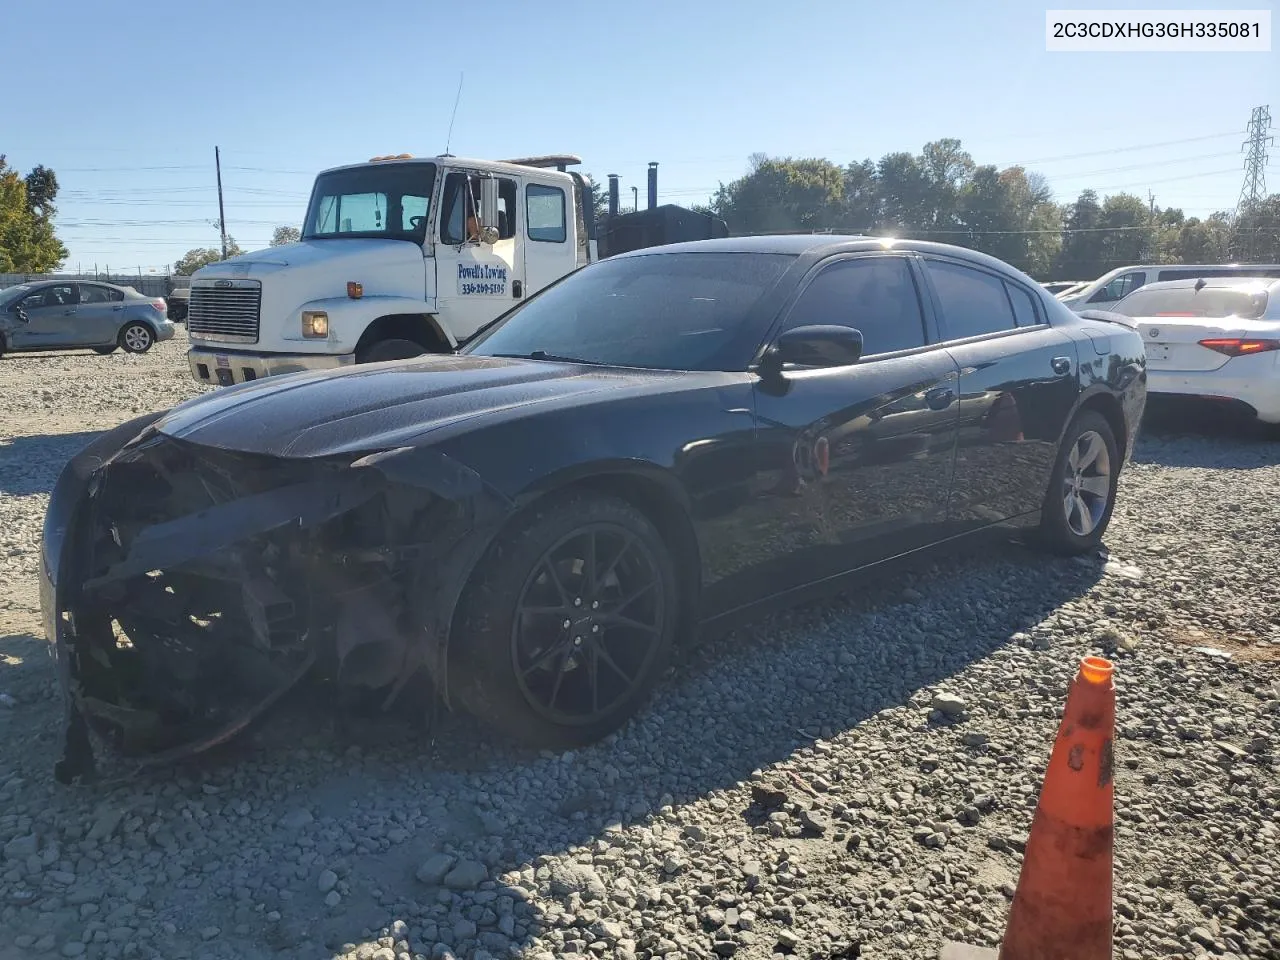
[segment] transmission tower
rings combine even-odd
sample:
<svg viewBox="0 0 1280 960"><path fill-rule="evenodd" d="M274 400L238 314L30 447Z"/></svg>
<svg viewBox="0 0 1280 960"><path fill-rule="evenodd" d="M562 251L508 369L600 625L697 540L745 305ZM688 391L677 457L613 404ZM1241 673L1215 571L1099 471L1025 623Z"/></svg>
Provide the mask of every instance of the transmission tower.
<svg viewBox="0 0 1280 960"><path fill-rule="evenodd" d="M1269 134L1271 123L1269 106L1262 106L1253 109L1246 139L1243 144L1246 155L1243 184L1234 217L1229 243L1229 255L1236 261L1254 260L1258 255L1257 242L1260 225L1250 215L1266 196L1265 170L1268 162L1268 146L1275 141Z"/></svg>
<svg viewBox="0 0 1280 960"><path fill-rule="evenodd" d="M1268 134L1271 124L1269 106L1261 106L1253 109L1248 129L1248 136L1242 147L1248 151L1244 166L1245 172L1242 188L1237 208L1237 213L1242 212L1265 198L1266 194L1265 171L1268 161L1267 147L1274 142L1274 138Z"/></svg>

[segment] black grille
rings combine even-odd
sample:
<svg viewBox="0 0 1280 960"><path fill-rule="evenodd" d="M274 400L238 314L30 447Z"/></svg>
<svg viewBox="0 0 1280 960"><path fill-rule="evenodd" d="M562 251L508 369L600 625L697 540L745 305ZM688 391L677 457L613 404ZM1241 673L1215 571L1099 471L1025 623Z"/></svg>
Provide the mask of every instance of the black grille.
<svg viewBox="0 0 1280 960"><path fill-rule="evenodd" d="M190 334L204 339L240 343L254 343L258 341L261 297L261 285L256 281L237 281L234 287L195 286L191 288L187 325Z"/></svg>

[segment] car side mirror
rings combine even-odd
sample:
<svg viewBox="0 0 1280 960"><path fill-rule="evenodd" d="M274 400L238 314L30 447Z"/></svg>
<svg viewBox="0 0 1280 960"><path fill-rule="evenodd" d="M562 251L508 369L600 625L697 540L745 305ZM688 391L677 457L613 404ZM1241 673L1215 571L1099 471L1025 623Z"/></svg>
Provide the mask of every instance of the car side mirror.
<svg viewBox="0 0 1280 960"><path fill-rule="evenodd" d="M480 180L480 236L483 243L492 244L499 238L499 201L498 180L493 177L485 177Z"/></svg>
<svg viewBox="0 0 1280 960"><path fill-rule="evenodd" d="M782 333L766 353L761 364L761 373L778 375L786 365L814 368L821 368L851 365L859 361L863 348L863 335L855 328L838 325L809 325L794 328Z"/></svg>
<svg viewBox="0 0 1280 960"><path fill-rule="evenodd" d="M29 316L21 306L15 305L12 312L13 312L20 323L29 323Z"/></svg>

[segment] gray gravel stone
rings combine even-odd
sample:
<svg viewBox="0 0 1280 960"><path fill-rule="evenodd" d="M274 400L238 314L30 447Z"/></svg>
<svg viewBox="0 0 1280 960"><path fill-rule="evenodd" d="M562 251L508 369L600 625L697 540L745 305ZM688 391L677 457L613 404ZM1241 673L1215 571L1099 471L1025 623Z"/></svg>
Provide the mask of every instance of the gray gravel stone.
<svg viewBox="0 0 1280 960"><path fill-rule="evenodd" d="M476 888L488 878L488 871L484 864L471 860L462 860L443 877L443 882L446 887L457 890L468 890Z"/></svg>
<svg viewBox="0 0 1280 960"><path fill-rule="evenodd" d="M1013 546L920 565L904 590L900 579L764 620L690 651L639 718L602 744L562 754L516 752L447 712L429 750L422 732L396 718L340 717L321 687L277 708L227 759L138 775L103 755L104 787L80 791L54 787L48 771L61 705L40 622L37 580L42 513L59 466L96 430L192 396L181 337L142 356L32 355L5 365L0 391L10 430L0 442L0 679L18 706L0 713L0 845L19 844L0 864L0 949L41 960L75 942L91 960L274 960L323 954L344 960L526 957L767 958L780 948L793 957L934 958L945 936L992 945L1000 935L1066 690L1081 655L1103 652L1117 661L1117 957L1267 957L1280 951L1273 904L1280 790L1273 769L1280 737L1280 626L1278 448L1216 428L1203 434L1142 429L1103 553L1065 561ZM802 496L776 535L794 538L815 523ZM466 862L476 882L449 890L444 878ZM934 695L963 702L956 713Z"/></svg>

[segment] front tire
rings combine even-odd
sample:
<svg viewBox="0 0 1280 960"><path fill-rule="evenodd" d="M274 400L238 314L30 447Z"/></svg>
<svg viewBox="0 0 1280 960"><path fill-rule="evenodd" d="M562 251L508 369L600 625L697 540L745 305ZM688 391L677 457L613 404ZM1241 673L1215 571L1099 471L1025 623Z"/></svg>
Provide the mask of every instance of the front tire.
<svg viewBox="0 0 1280 960"><path fill-rule="evenodd" d="M397 338L379 341L364 349L357 357L356 363L371 363L412 358L423 355L427 352L420 344L410 340Z"/></svg>
<svg viewBox="0 0 1280 960"><path fill-rule="evenodd" d="M119 346L129 353L140 354L147 352L154 342L154 336L150 328L142 323L132 323L123 328L119 336Z"/></svg>
<svg viewBox="0 0 1280 960"><path fill-rule="evenodd" d="M679 609L676 573L664 541L649 519L629 503L612 497L580 494L535 505L491 546L465 589L454 620L451 672L459 698L468 711L509 738L539 748L562 749L593 743L620 728L646 701L668 663L674 642Z"/></svg>
<svg viewBox="0 0 1280 960"><path fill-rule="evenodd" d="M1039 540L1048 551L1064 555L1078 555L1095 549L1100 545L1112 515L1121 464L1119 448L1112 427L1100 413L1085 409L1077 414L1068 428L1056 460L1042 510Z"/></svg>

